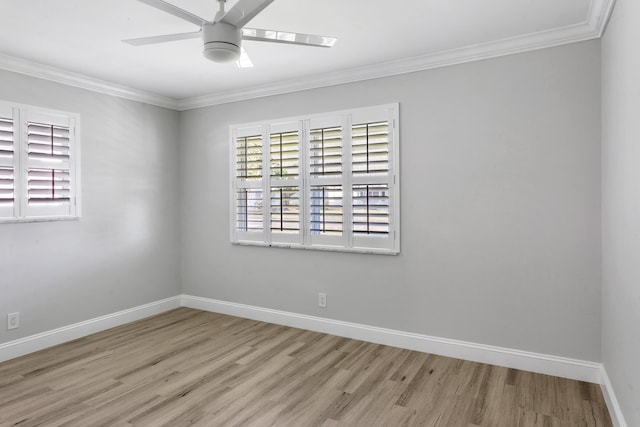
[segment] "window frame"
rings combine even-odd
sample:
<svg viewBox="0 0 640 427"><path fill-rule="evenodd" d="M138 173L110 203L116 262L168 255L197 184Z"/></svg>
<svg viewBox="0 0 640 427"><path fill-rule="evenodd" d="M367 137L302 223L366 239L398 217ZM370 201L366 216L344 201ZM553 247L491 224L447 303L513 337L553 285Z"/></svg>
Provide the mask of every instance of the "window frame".
<svg viewBox="0 0 640 427"><path fill-rule="evenodd" d="M80 162L81 155L80 142L80 114L0 100L0 116L5 117L6 113L10 112L10 118L13 122L13 156L12 160L13 174L13 213L5 216L0 216L0 223L15 223L38 222L68 220L78 220L81 215L81 195ZM28 179L30 169L33 173L38 169L65 171L68 166L69 196L68 209L59 206L29 205L29 190ZM68 160L39 160L34 156L29 157L29 144L28 129L29 123L34 125L43 124L47 126L57 127L68 128ZM60 164L58 168L53 166Z"/></svg>
<svg viewBox="0 0 640 427"><path fill-rule="evenodd" d="M230 242L235 245L244 245L364 253L396 255L400 253L400 197L399 102L362 108L230 125L229 130L230 151L229 162L230 191L229 195L230 229ZM273 133L297 127L299 134L299 179L285 181L295 183L299 191L299 233L275 238L271 228L271 190L286 180L271 178L270 140ZM352 170L352 132L354 124L384 122L388 124L388 172L380 174L367 173L355 175ZM385 185L389 202L388 211L388 234L382 238L372 235L359 235L353 232L354 214L353 209L355 185ZM312 188L341 186L342 196L342 233L335 235L321 235L311 232L312 210ZM310 134L319 128L341 127L341 172L337 174L312 174ZM261 136L262 146L262 175L260 179L250 181L237 176L238 148L236 141L240 138ZM239 219L238 192L246 188L260 188L262 192L262 228L259 232L238 230Z"/></svg>

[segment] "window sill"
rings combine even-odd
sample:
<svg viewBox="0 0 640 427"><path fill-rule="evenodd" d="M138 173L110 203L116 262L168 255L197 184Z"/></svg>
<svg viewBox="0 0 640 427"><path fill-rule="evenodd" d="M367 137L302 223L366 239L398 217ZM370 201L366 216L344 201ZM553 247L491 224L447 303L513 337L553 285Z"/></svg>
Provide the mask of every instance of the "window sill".
<svg viewBox="0 0 640 427"><path fill-rule="evenodd" d="M338 252L364 254L387 255L395 256L399 255L399 251L395 251L386 249L348 248L333 246L306 246L297 244L275 243L268 244L268 243L248 241L232 241L231 244L237 246L245 246L266 247L288 249L313 250L315 251Z"/></svg>
<svg viewBox="0 0 640 427"><path fill-rule="evenodd" d="M77 216L53 216L51 217L42 217L20 218L0 218L0 224L23 223L46 222L69 221L79 221L81 217Z"/></svg>

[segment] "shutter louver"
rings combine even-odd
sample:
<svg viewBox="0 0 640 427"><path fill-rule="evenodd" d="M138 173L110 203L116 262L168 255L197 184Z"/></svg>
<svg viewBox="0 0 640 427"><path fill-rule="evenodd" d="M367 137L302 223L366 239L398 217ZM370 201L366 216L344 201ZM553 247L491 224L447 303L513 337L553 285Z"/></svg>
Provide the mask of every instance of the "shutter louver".
<svg viewBox="0 0 640 427"><path fill-rule="evenodd" d="M236 231L242 235L244 240L261 240L265 227L265 203L264 199L265 191L263 186L264 174L264 156L263 137L261 129L244 129L242 133L235 135L235 152L233 156L235 160L235 176L236 182L235 213Z"/></svg>
<svg viewBox="0 0 640 427"><path fill-rule="evenodd" d="M270 206L271 212L271 231L285 233L299 233L300 229L300 196L298 187L271 187L271 202Z"/></svg>
<svg viewBox="0 0 640 427"><path fill-rule="evenodd" d="M389 127L387 122L376 122L354 125L352 128L352 167L353 175L376 174L387 174L389 170Z"/></svg>
<svg viewBox="0 0 640 427"><path fill-rule="evenodd" d="M270 227L269 243L299 243L301 239L301 207L300 178L301 169L300 130L296 123L279 123L271 126L268 143L269 157L269 180L268 184L269 198L265 203L269 203Z"/></svg>
<svg viewBox="0 0 640 427"><path fill-rule="evenodd" d="M243 180L260 180L262 177L262 138L259 134L254 136L240 137L236 139L236 177Z"/></svg>
<svg viewBox="0 0 640 427"><path fill-rule="evenodd" d="M15 199L14 190L14 173L13 168L5 167L0 167L0 207L12 207L14 203L14 197Z"/></svg>
<svg viewBox="0 0 640 427"><path fill-rule="evenodd" d="M28 171L28 202L30 205L43 204L52 204L69 203L71 194L70 185L70 174L68 170L46 169L30 169Z"/></svg>
<svg viewBox="0 0 640 427"><path fill-rule="evenodd" d="M14 160L14 129L13 120L9 118L0 117L0 216L9 216L13 215L13 210L15 195Z"/></svg>
<svg viewBox="0 0 640 427"><path fill-rule="evenodd" d="M14 137L13 120L11 119L0 117L0 157L5 158L13 158L14 152Z"/></svg>
<svg viewBox="0 0 640 427"><path fill-rule="evenodd" d="M42 205L69 205L71 198L71 179L69 167L70 151L70 135L69 128L62 126L27 122L27 144L28 158L30 166L27 171L27 198L29 206Z"/></svg>
<svg viewBox="0 0 640 427"><path fill-rule="evenodd" d="M389 232L390 209L389 200L389 186L385 184L377 184L373 185L354 185L352 198L353 202L353 230L354 234L388 236Z"/></svg>
<svg viewBox="0 0 640 427"><path fill-rule="evenodd" d="M28 155L30 159L39 159L55 161L61 161L68 160L70 156L70 149L69 128L60 126L49 125L34 123L28 123L27 129L28 147Z"/></svg>
<svg viewBox="0 0 640 427"><path fill-rule="evenodd" d="M238 231L253 232L262 231L263 227L262 194L262 189L242 189L237 191L236 203L237 221L236 227Z"/></svg>
<svg viewBox="0 0 640 427"><path fill-rule="evenodd" d="M343 194L341 186L312 186L310 198L310 227L312 235L331 235L338 236L342 235L343 229Z"/></svg>
<svg viewBox="0 0 640 427"><path fill-rule="evenodd" d="M326 127L328 128L312 129L310 133L310 172L311 176L319 176L340 175L342 172L342 127Z"/></svg>
<svg viewBox="0 0 640 427"><path fill-rule="evenodd" d="M281 179L295 179L299 178L300 169L299 164L300 155L299 150L299 136L297 131L292 132L276 133L270 135L270 159L271 177Z"/></svg>

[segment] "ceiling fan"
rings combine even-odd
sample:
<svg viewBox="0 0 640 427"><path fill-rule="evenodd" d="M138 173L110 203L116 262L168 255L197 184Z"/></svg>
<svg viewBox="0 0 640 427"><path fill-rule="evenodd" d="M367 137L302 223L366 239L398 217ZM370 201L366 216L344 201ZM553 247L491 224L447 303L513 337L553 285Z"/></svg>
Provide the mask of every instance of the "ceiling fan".
<svg viewBox="0 0 640 427"><path fill-rule="evenodd" d="M243 27L274 0L239 0L229 11L225 12L224 7L225 0L217 0L220 4L219 9L212 21L208 21L183 9L177 7L163 0L137 0L143 3L199 26L200 30L193 32L130 39L122 41L135 46L139 46L201 37L203 44L203 54L207 59L220 63L236 61L241 57L241 40L247 40L291 44L330 48L337 42L336 38L323 36Z"/></svg>

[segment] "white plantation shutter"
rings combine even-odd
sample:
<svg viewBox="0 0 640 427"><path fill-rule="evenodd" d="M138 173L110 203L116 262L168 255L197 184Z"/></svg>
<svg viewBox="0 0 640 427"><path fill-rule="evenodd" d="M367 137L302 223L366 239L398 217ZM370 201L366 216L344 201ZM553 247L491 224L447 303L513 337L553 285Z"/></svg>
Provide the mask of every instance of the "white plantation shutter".
<svg viewBox="0 0 640 427"><path fill-rule="evenodd" d="M386 249L392 251L397 250L397 224L399 220L396 214L399 195L395 183L397 179L396 166L394 166L394 150L398 148L394 141L394 125L397 118L393 111L381 110L364 114L355 112L352 116L351 158L352 178L351 196L352 216L351 220L352 230L352 244L354 248L371 248Z"/></svg>
<svg viewBox="0 0 640 427"><path fill-rule="evenodd" d="M14 172L16 165L15 153L13 109L7 107L2 109L0 106L0 218L9 218L15 216L15 176Z"/></svg>
<svg viewBox="0 0 640 427"><path fill-rule="evenodd" d="M300 138L298 131L290 131L286 132L270 133L270 173L272 185L271 190L271 233L283 233L296 234L300 232L300 196L299 187L281 184L298 181L300 176L300 154L299 150ZM281 185L274 186L274 182Z"/></svg>
<svg viewBox="0 0 640 427"><path fill-rule="evenodd" d="M297 119L289 121L232 127L232 192L232 242L365 252L394 254L399 252L398 135L398 104Z"/></svg>
<svg viewBox="0 0 640 427"><path fill-rule="evenodd" d="M250 241L263 241L265 237L265 219L263 195L264 155L263 143L264 135L263 129L259 127L236 129L233 136L235 149L233 153L234 175L234 190L233 199L235 226L232 231L235 239Z"/></svg>
<svg viewBox="0 0 640 427"><path fill-rule="evenodd" d="M268 238L268 243L287 243L298 244L302 243L301 210L301 194L300 190L302 165L300 153L301 135L301 127L297 121L269 125L269 165L270 223L270 234Z"/></svg>
<svg viewBox="0 0 640 427"><path fill-rule="evenodd" d="M65 127L38 123L27 123L27 137L29 165L35 167L28 167L28 205L59 204L70 204L70 151L69 128Z"/></svg>
<svg viewBox="0 0 640 427"><path fill-rule="evenodd" d="M74 120L68 117L39 112L27 111L26 116L27 172L26 199L27 203L25 208L26 216L32 217L53 216L73 216L75 201L73 195L74 187L74 170L72 170L72 147L74 139Z"/></svg>
<svg viewBox="0 0 640 427"><path fill-rule="evenodd" d="M78 197L79 193L79 143L76 135L79 118L74 114L42 110L32 107L0 102L0 221L27 221L77 217L79 213Z"/></svg>
<svg viewBox="0 0 640 427"><path fill-rule="evenodd" d="M232 182L233 186L232 215L235 219L231 232L233 242L259 242L265 244L302 244L302 209L301 180L302 162L300 148L301 128L299 122L286 122L277 124L236 128L232 130L234 166Z"/></svg>
<svg viewBox="0 0 640 427"><path fill-rule="evenodd" d="M343 115L337 115L308 120L309 138L308 148L309 162L309 243L314 246L331 247L345 247L346 243L344 224L344 161L345 155L344 132L345 124Z"/></svg>

